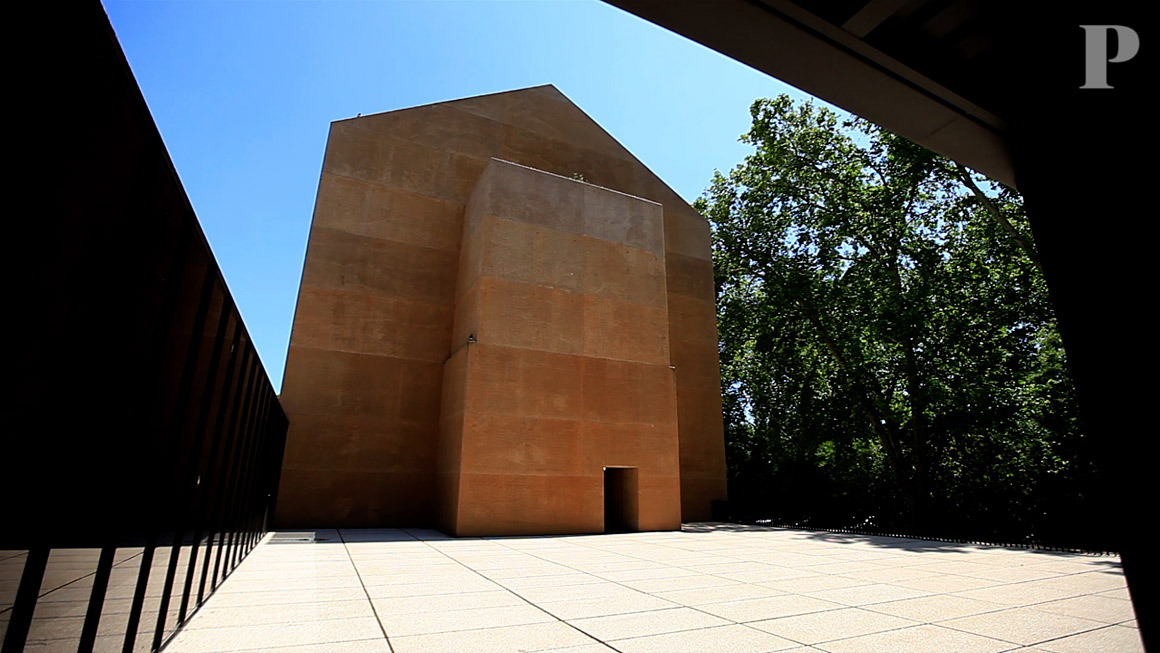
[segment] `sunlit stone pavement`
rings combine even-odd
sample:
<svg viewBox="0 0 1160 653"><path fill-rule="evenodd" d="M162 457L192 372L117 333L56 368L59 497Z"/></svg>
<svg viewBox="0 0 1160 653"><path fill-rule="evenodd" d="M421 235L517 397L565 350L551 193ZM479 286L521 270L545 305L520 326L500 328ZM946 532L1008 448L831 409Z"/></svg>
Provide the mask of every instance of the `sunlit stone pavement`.
<svg viewBox="0 0 1160 653"><path fill-rule="evenodd" d="M1142 651L1118 558L912 540L707 523L686 525L681 532L546 537L452 538L426 530L317 530L316 541L278 542L288 534L269 535L166 648L169 653L246 650L383 652L526 651L647 653L800 651L855 652Z"/></svg>

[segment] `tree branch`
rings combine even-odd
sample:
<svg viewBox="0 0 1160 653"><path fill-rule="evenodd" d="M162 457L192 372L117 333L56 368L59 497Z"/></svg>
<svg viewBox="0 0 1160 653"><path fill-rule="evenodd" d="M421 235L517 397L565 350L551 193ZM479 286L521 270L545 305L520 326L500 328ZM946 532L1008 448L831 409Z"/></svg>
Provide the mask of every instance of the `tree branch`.
<svg viewBox="0 0 1160 653"><path fill-rule="evenodd" d="M991 216L1015 241L1021 248L1038 270L1042 273L1042 265L1034 246L1021 235L1009 221L1000 212L995 204L974 182L969 172L962 164L955 164L959 180L970 190Z"/></svg>

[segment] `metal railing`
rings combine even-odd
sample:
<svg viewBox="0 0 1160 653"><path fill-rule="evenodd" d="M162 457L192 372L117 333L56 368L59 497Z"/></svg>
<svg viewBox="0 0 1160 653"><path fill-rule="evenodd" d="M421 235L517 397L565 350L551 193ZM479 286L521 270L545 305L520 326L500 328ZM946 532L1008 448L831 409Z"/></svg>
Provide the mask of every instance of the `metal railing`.
<svg viewBox="0 0 1160 653"><path fill-rule="evenodd" d="M6 430L0 442L0 636L3 653L40 645L52 650L159 650L261 539L273 510L288 422L99 2L90 2L26 24L36 30L38 73L46 82L35 129L16 130L13 153L30 173L20 192L36 199L36 212L11 221L7 235L12 268L6 313L15 329L7 356Z"/></svg>

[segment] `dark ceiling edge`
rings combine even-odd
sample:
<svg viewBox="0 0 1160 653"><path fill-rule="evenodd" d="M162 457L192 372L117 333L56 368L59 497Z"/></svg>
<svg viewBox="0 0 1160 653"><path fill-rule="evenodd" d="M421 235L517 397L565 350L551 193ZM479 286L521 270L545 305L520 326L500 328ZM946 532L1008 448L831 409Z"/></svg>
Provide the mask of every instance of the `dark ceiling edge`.
<svg viewBox="0 0 1160 653"><path fill-rule="evenodd" d="M750 4L777 17L820 39L828 42L836 48L912 88L922 94L988 129L1001 134L1006 131L1007 125L1003 119L896 59L867 44L863 39L842 27L827 22L787 0L744 0Z"/></svg>
<svg viewBox="0 0 1160 653"><path fill-rule="evenodd" d="M709 3L696 0L604 0L607 3L667 29L765 73L868 120L1012 187L1015 183L1013 158L1004 133L971 112L978 107L958 107L946 97L959 97L945 88L943 97L915 83L921 75L879 52L871 59L794 18L780 13L768 4L754 0L717 0Z"/></svg>

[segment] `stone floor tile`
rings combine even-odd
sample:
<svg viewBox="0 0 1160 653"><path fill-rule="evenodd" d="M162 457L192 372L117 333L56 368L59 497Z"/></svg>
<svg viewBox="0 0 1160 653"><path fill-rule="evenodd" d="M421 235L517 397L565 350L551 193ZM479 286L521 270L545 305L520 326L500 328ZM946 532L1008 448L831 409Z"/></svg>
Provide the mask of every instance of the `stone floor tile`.
<svg viewBox="0 0 1160 653"><path fill-rule="evenodd" d="M615 640L614 647L623 653L705 653L711 651L717 653L767 653L777 651L787 651L799 648L799 644L768 633L740 625L727 625L704 629L627 639Z"/></svg>
<svg viewBox="0 0 1160 653"><path fill-rule="evenodd" d="M30 625L27 637L29 641L63 640L67 644L67 640L79 638L84 622L84 616L76 617L34 617Z"/></svg>
<svg viewBox="0 0 1160 653"><path fill-rule="evenodd" d="M1069 574L1108 569L1120 569L1119 561L1109 557L1099 556L1073 555L1069 554L1032 562L1036 569L1043 569L1064 574Z"/></svg>
<svg viewBox="0 0 1160 653"><path fill-rule="evenodd" d="M920 578L899 580L890 583L902 587L906 587L934 594L960 592L1001 585L995 581L973 577L944 574Z"/></svg>
<svg viewBox="0 0 1160 653"><path fill-rule="evenodd" d="M303 622L351 618L375 618L374 613L364 595L357 599L334 601L306 602L280 605L275 609L265 609L255 606L246 605L230 607L205 606L199 611L196 619L191 619L186 629L210 628L255 625Z"/></svg>
<svg viewBox="0 0 1160 653"><path fill-rule="evenodd" d="M402 558L395 560L376 558L365 560L355 560L354 564L362 574L384 573L389 574L436 574L474 572L455 561L446 559L440 560L427 560L419 561Z"/></svg>
<svg viewBox="0 0 1160 653"><path fill-rule="evenodd" d="M854 637L890 630L918 625L917 621L855 608L833 610L747 623L750 627L759 629L799 643L811 645L832 640Z"/></svg>
<svg viewBox="0 0 1160 653"><path fill-rule="evenodd" d="M644 596L644 593L629 587L609 582L601 582L559 587L532 588L512 590L532 603L546 603L559 601L596 599L607 600Z"/></svg>
<svg viewBox="0 0 1160 653"><path fill-rule="evenodd" d="M755 560L787 567L803 568L821 564L836 564L842 562L848 562L848 560L842 560L830 555L820 555L816 553L797 553L778 550L771 551L755 551L743 559Z"/></svg>
<svg viewBox="0 0 1160 653"><path fill-rule="evenodd" d="M604 584L609 582L590 574L570 572L562 574L547 576L512 578L495 581L503 586L514 591L520 591L528 589L549 588L561 588L585 584Z"/></svg>
<svg viewBox="0 0 1160 653"><path fill-rule="evenodd" d="M731 585L737 582L730 579L714 576L698 574L671 578L662 578L631 581L619 581L625 586L645 592L653 593L689 589L704 589L721 586Z"/></svg>
<svg viewBox="0 0 1160 653"><path fill-rule="evenodd" d="M800 595L782 595L773 597L707 604L697 607L703 611L738 623L756 621L847 607L837 603Z"/></svg>
<svg viewBox="0 0 1160 653"><path fill-rule="evenodd" d="M1058 577L1062 574L1034 566L1023 566L1019 567L996 567L963 575L1006 583L1012 583L1041 580Z"/></svg>
<svg viewBox="0 0 1160 653"><path fill-rule="evenodd" d="M695 606L748 599L767 598L786 594L786 592L775 588L756 584L748 584L733 581L729 584L703 588L658 592L656 596L682 605Z"/></svg>
<svg viewBox="0 0 1160 653"><path fill-rule="evenodd" d="M996 653L1012 649L1012 643L933 625L923 625L819 644L814 648L831 653L922 653L943 652L966 653Z"/></svg>
<svg viewBox="0 0 1160 653"><path fill-rule="evenodd" d="M1135 619L1135 612L1130 601L1099 595L1086 595L1058 601L1035 604L1034 609L1039 610L1099 621L1110 624L1126 622Z"/></svg>
<svg viewBox="0 0 1160 653"><path fill-rule="evenodd" d="M617 653L616 650L604 644L593 642L593 643L561 648L541 649L533 653Z"/></svg>
<svg viewBox="0 0 1160 653"><path fill-rule="evenodd" d="M1008 609L1006 605L949 595L936 595L867 605L866 609L926 623L933 623L988 612Z"/></svg>
<svg viewBox="0 0 1160 653"><path fill-rule="evenodd" d="M361 588L358 576L353 574L342 576L319 578L283 579L269 577L253 579L239 579L231 578L227 580L231 593L258 592L309 592L319 590Z"/></svg>
<svg viewBox="0 0 1160 653"><path fill-rule="evenodd" d="M1041 611L1030 608L1015 608L993 612L944 621L939 625L1024 645L1035 645L1048 640L1072 635L1107 625L1097 621Z"/></svg>
<svg viewBox="0 0 1160 653"><path fill-rule="evenodd" d="M669 560L673 563L683 567L689 568L737 561L728 555L723 555L716 553L701 552L683 556L676 560Z"/></svg>
<svg viewBox="0 0 1160 653"><path fill-rule="evenodd" d="M886 569L867 571L850 572L845 576L862 581L876 583L894 583L901 580L909 580L942 576L942 574L926 569L911 567L894 567Z"/></svg>
<svg viewBox="0 0 1160 653"><path fill-rule="evenodd" d="M1107 627L1038 644L1038 648L1055 653L1086 653L1090 652L1143 653L1144 648L1137 629L1118 625Z"/></svg>
<svg viewBox="0 0 1160 653"><path fill-rule="evenodd" d="M203 653L322 644L336 645L343 642L373 639L382 636L382 630L375 618L355 618L323 621L243 626L184 629L166 648L166 653Z"/></svg>
<svg viewBox="0 0 1160 653"><path fill-rule="evenodd" d="M726 572L717 575L723 578L744 582L755 583L767 583L816 576L815 572L799 569L794 569L772 565L764 565L764 567L750 571L740 572Z"/></svg>
<svg viewBox="0 0 1160 653"><path fill-rule="evenodd" d="M938 561L927 563L921 563L910 568L921 571L925 571L942 574L960 575L965 576L972 577L976 574L994 569L993 565L977 561L955 560L938 560Z"/></svg>
<svg viewBox="0 0 1160 653"><path fill-rule="evenodd" d="M702 573L715 575L732 574L742 574L766 571L770 567L766 563L751 561L741 561L735 560L724 564L716 564L689 566L689 569Z"/></svg>
<svg viewBox="0 0 1160 653"><path fill-rule="evenodd" d="M490 591L383 598L373 600L376 612L381 617L388 615L402 615L429 612L526 605L526 601L515 594L504 590Z"/></svg>
<svg viewBox="0 0 1160 653"><path fill-rule="evenodd" d="M1130 601L1130 595L1126 586L1127 585L1108 590L1096 592L1098 595Z"/></svg>
<svg viewBox="0 0 1160 653"><path fill-rule="evenodd" d="M666 566L657 566L652 568L604 572L595 574L610 581L623 582L657 579L666 579L684 577L695 577L700 575L698 572L678 567Z"/></svg>
<svg viewBox="0 0 1160 653"><path fill-rule="evenodd" d="M1046 584L1042 582L1029 582L1000 585L965 591L954 592L952 595L1003 604L1009 606L1022 606L1062 600L1085 594L1082 590L1054 584Z"/></svg>
<svg viewBox="0 0 1160 653"><path fill-rule="evenodd" d="M559 619L568 620L607 615L623 614L678 607L675 603L657 597L644 594L638 594L634 596L622 596L541 602L537 605Z"/></svg>
<svg viewBox="0 0 1160 653"><path fill-rule="evenodd" d="M870 584L869 582L843 576L820 574L810 574L812 575L795 578L775 580L757 583L762 586L788 593L806 593L853 587Z"/></svg>
<svg viewBox="0 0 1160 653"><path fill-rule="evenodd" d="M605 641L683 631L693 630L715 626L728 625L728 621L693 609L681 607L677 608L617 615L568 620L571 625L601 641Z"/></svg>
<svg viewBox="0 0 1160 653"><path fill-rule="evenodd" d="M402 541L416 541L415 536L401 529L379 529L368 528L364 529L341 529L341 538L346 544L351 545L358 543L378 543Z"/></svg>
<svg viewBox="0 0 1160 653"><path fill-rule="evenodd" d="M67 601L37 602L34 619L65 617L82 617L87 613L88 601ZM131 604L132 599L112 599L105 602L114 604L114 609L118 609ZM0 612L0 619L7 619L10 611ZM127 613L127 609L121 611Z"/></svg>
<svg viewBox="0 0 1160 653"><path fill-rule="evenodd" d="M403 528L403 531L417 538L426 541L437 540L446 540L451 539L451 537L437 530L429 529Z"/></svg>
<svg viewBox="0 0 1160 653"><path fill-rule="evenodd" d="M287 647L269 647L252 650L252 653L333 653L337 650L341 650L341 653L391 653L390 647L386 639L380 635L378 638L350 641Z"/></svg>
<svg viewBox="0 0 1160 653"><path fill-rule="evenodd" d="M882 570L888 568L884 565L872 562L822 562L803 566L806 570L818 573L835 574L850 574L848 573Z"/></svg>
<svg viewBox="0 0 1160 653"><path fill-rule="evenodd" d="M392 640L398 636L441 633L462 630L471 630L504 626L515 626L552 621L556 618L536 607L527 604L511 606L476 608L470 609L437 611L422 613L394 614L379 614L383 629Z"/></svg>
<svg viewBox="0 0 1160 653"><path fill-rule="evenodd" d="M655 562L647 560L629 559L611 561L607 560L580 560L567 561L567 567L574 571L602 575L614 572L656 569L657 566Z"/></svg>
<svg viewBox="0 0 1160 653"><path fill-rule="evenodd" d="M344 551L348 559L360 564L367 562L374 562L412 564L458 564L445 554L429 547L424 547L412 550L389 550L385 551L380 548L370 548Z"/></svg>
<svg viewBox="0 0 1160 653"><path fill-rule="evenodd" d="M490 580L477 576L455 579L440 579L423 582L372 585L369 580L364 591L372 598L385 598L395 596L414 596L438 593L442 594L476 592L481 591L494 591L503 587Z"/></svg>
<svg viewBox="0 0 1160 653"><path fill-rule="evenodd" d="M929 595L921 590L887 584L869 584L859 586L812 592L808 592L809 596L854 607Z"/></svg>
<svg viewBox="0 0 1160 653"><path fill-rule="evenodd" d="M1116 648L1129 636L1128 650L1139 644L1118 559L902 539L704 524L687 526L689 531L588 536L450 539L431 531L397 530L318 533L332 542L307 544L262 544L227 580L174 642L190 650L383 651L386 643L377 619L356 616L372 614L372 596L397 650L556 650L560 653L660 651L903 651L912 650L990 651L1024 649L1024 653ZM76 621L87 604L87 584L77 581L43 598L37 613ZM133 587L114 576L106 609L123 619ZM114 640L100 639L97 650L119 650ZM77 558L60 567L84 567L91 562ZM907 626L908 619L939 624ZM724 619L751 623L720 626Z"/></svg>
<svg viewBox="0 0 1160 653"><path fill-rule="evenodd" d="M1078 574L1061 575L1041 582L1048 583L1053 583L1079 588L1086 593L1095 593L1122 588L1127 585L1122 571L1113 569L1102 569Z"/></svg>
<svg viewBox="0 0 1160 653"><path fill-rule="evenodd" d="M320 590L308 592L267 591L263 592L232 592L228 584L209 598L204 606L218 608L235 607L256 607L276 605L288 605L332 601L366 600L366 592L361 588L351 588Z"/></svg>
<svg viewBox="0 0 1160 653"><path fill-rule="evenodd" d="M393 572L388 569L383 569L372 572L365 572L360 569L361 582L367 586L401 585L405 584L438 582L454 584L476 580L486 581L482 575L467 569L459 568L440 572L423 573L407 572Z"/></svg>
<svg viewBox="0 0 1160 653"><path fill-rule="evenodd" d="M561 565L539 564L520 567L511 567L496 569L485 569L479 570L481 575L494 580L504 580L516 578L548 576L558 575L570 572L572 570Z"/></svg>
<svg viewBox="0 0 1160 653"><path fill-rule="evenodd" d="M582 647L597 643L589 637L561 622L553 620L548 622L514 626L452 631L434 634L390 637L394 653L429 653L480 652L511 653L515 651L533 651L549 649L563 649L570 652L568 647Z"/></svg>

